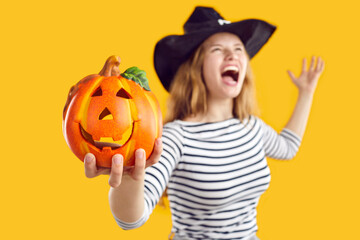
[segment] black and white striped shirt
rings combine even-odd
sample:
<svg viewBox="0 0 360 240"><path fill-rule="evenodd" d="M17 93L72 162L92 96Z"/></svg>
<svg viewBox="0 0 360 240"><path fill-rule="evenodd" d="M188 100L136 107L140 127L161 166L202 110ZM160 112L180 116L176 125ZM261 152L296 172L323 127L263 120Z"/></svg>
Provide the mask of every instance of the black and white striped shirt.
<svg viewBox="0 0 360 240"><path fill-rule="evenodd" d="M133 223L126 223L115 218L120 226L124 229L130 229L139 227L146 222L166 187L170 204L173 225L172 230L175 234L177 239L246 239L257 231L256 214L256 208L260 197L269 186L270 178L270 173L265 156L280 159L290 159L294 157L300 145L301 139L290 130L285 129L279 134L260 119L252 116L249 120L242 121L234 118L220 122L208 123L196 123L177 120L164 126L162 138L163 144L163 152L160 161L146 170L145 183L145 210L142 218Z"/></svg>

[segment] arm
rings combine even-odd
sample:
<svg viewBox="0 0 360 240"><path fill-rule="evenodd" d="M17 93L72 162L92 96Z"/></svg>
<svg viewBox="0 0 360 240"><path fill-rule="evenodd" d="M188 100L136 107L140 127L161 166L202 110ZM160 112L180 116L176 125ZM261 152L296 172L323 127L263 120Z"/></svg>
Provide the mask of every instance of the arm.
<svg viewBox="0 0 360 240"><path fill-rule="evenodd" d="M147 160L146 165L150 161L149 167L144 171L144 166L139 163L139 179L135 178L128 178L128 175L124 175L121 184L110 189L109 196L109 201L112 212L118 225L125 230L138 228L146 222L162 195L166 187L172 173L182 153L182 135L179 127L175 124L169 124L164 126L162 137L162 143L161 148L157 148L151 156L152 159L154 154L156 161L151 160ZM109 182L113 184L110 178ZM141 157L137 158L141 160Z"/></svg>
<svg viewBox="0 0 360 240"><path fill-rule="evenodd" d="M264 146L263 144L265 155L275 159L279 159L288 160L293 158L297 153L301 143L301 138L296 134L290 130L285 128L279 133L260 119L258 117L258 121L260 124L263 140Z"/></svg>
<svg viewBox="0 0 360 240"><path fill-rule="evenodd" d="M110 208L112 212L115 217L129 223L137 221L142 216L144 209L144 186L145 158L145 154L144 150L140 149L136 151L136 160L135 165L131 172L121 177L122 173L122 167L120 164L119 168L115 168L112 170L113 174L118 176L113 178L115 183L111 183L111 176L109 182L111 186L109 193L109 202ZM122 158L121 154L119 157Z"/></svg>
<svg viewBox="0 0 360 240"><path fill-rule="evenodd" d="M285 128L290 130L296 134L301 138L303 137L309 116L312 103L313 97L317 84L319 78L324 69L324 62L319 56L315 67L315 57L312 57L309 69L307 71L307 63L306 59L303 59L302 71L299 77L297 79L291 71L288 71L289 76L293 82L297 87L299 91L298 99L295 107L290 119L286 125Z"/></svg>
<svg viewBox="0 0 360 240"><path fill-rule="evenodd" d="M160 139L156 140L154 151L148 160L145 159L145 153L143 149L136 150L135 161L135 167L123 168L123 157L119 154L114 155L111 169L99 168L96 167L96 163L94 155L90 153L86 155L84 160L85 164L85 175L90 178L103 174L110 174L109 181L111 188L109 192L109 202L111 210L115 217L125 222L134 222L142 217L144 209L144 182L145 168L158 162L158 160L162 151L162 144Z"/></svg>

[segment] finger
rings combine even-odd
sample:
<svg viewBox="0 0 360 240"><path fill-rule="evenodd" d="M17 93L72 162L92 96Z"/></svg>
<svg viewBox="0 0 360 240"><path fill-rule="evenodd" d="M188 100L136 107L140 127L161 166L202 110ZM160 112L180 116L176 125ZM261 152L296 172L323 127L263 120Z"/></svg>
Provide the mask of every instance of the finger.
<svg viewBox="0 0 360 240"><path fill-rule="evenodd" d="M155 164L159 161L161 154L163 149L162 142L161 138L157 138L159 139L156 139L153 152L149 158L149 159L146 160L146 168Z"/></svg>
<svg viewBox="0 0 360 240"><path fill-rule="evenodd" d="M321 73L324 69L325 67L325 63L322 59L322 65L320 71L321 69Z"/></svg>
<svg viewBox="0 0 360 240"><path fill-rule="evenodd" d="M303 59L302 72L306 72L307 68L307 59L305 58Z"/></svg>
<svg viewBox="0 0 360 240"><path fill-rule="evenodd" d="M110 186L115 188L118 187L121 183L123 167L123 156L120 154L115 154L112 158L112 163L110 175L109 180L109 184Z"/></svg>
<svg viewBox="0 0 360 240"><path fill-rule="evenodd" d="M321 59L319 56L317 59L317 63L315 69L315 70L317 73L320 69L321 65Z"/></svg>
<svg viewBox="0 0 360 240"><path fill-rule="evenodd" d="M309 70L309 71L313 71L314 70L315 60L315 56L312 56L310 65Z"/></svg>
<svg viewBox="0 0 360 240"><path fill-rule="evenodd" d="M96 160L94 155L91 153L87 153L84 158L84 163L85 173L86 177L91 178L97 176Z"/></svg>
<svg viewBox="0 0 360 240"><path fill-rule="evenodd" d="M295 76L289 69L287 72L290 77L292 80L293 81L297 78Z"/></svg>
<svg viewBox="0 0 360 240"><path fill-rule="evenodd" d="M320 56L319 58L318 56L317 60L317 64L315 70L316 72L320 72L322 64L323 64L323 62Z"/></svg>
<svg viewBox="0 0 360 240"><path fill-rule="evenodd" d="M143 149L137 149L135 153L135 165L132 174L133 179L135 180L139 180L143 179L145 166L146 159L145 152Z"/></svg>
<svg viewBox="0 0 360 240"><path fill-rule="evenodd" d="M320 72L321 73L324 69L324 60L319 57L319 61L320 61L318 72Z"/></svg>

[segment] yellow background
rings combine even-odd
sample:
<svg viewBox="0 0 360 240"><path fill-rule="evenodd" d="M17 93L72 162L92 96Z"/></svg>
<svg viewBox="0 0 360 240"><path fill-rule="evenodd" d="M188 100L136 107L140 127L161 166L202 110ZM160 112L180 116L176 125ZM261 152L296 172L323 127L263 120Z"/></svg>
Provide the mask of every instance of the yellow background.
<svg viewBox="0 0 360 240"><path fill-rule="evenodd" d="M152 89L158 97L164 113L167 95L156 76L152 62L155 43L165 35L182 33L182 26L196 5L212 5L228 20L235 21L247 18L262 18L278 26L276 33L260 53L251 62L256 78L258 99L263 119L278 131L286 124L296 100L297 92L286 72L289 68L299 75L302 57L310 58L313 54L322 56L326 63L325 72L321 78L316 92L308 125L299 153L293 161L285 162L269 159L272 176L271 186L261 199L258 209L259 236L262 240L301 239L360 239L359 226L359 168L359 102L360 81L359 76L359 7L355 0L344 0L339 2L306 0L298 1L277 0L241 1L195 1L191 0L175 1L154 0L150 1L68 1L3 1L0 6L1 62L1 164L0 233L2 239L166 239L171 227L169 210L157 208L144 226L137 230L125 231L118 228L109 210L107 195L109 189L106 176L88 180L84 175L82 163L72 153L64 141L61 128L63 108L69 88L86 75L99 72L109 55L118 55L122 58L121 70L134 65L146 70Z"/></svg>

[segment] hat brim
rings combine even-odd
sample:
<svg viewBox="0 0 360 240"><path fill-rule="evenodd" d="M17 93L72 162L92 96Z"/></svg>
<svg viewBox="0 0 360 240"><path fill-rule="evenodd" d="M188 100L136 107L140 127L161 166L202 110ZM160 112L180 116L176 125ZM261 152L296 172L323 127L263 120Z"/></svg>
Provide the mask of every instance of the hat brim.
<svg viewBox="0 0 360 240"><path fill-rule="evenodd" d="M250 58L251 59L262 47L268 40L276 29L276 27L264 21L256 19L249 19L236 22L207 28L199 31L187 33L183 35L171 35L163 38L156 44L154 54L154 66L158 76L165 89L169 91L172 80L180 65L190 57L197 47L201 45L202 42L212 35L219 32L229 32L235 34L241 39Z"/></svg>

